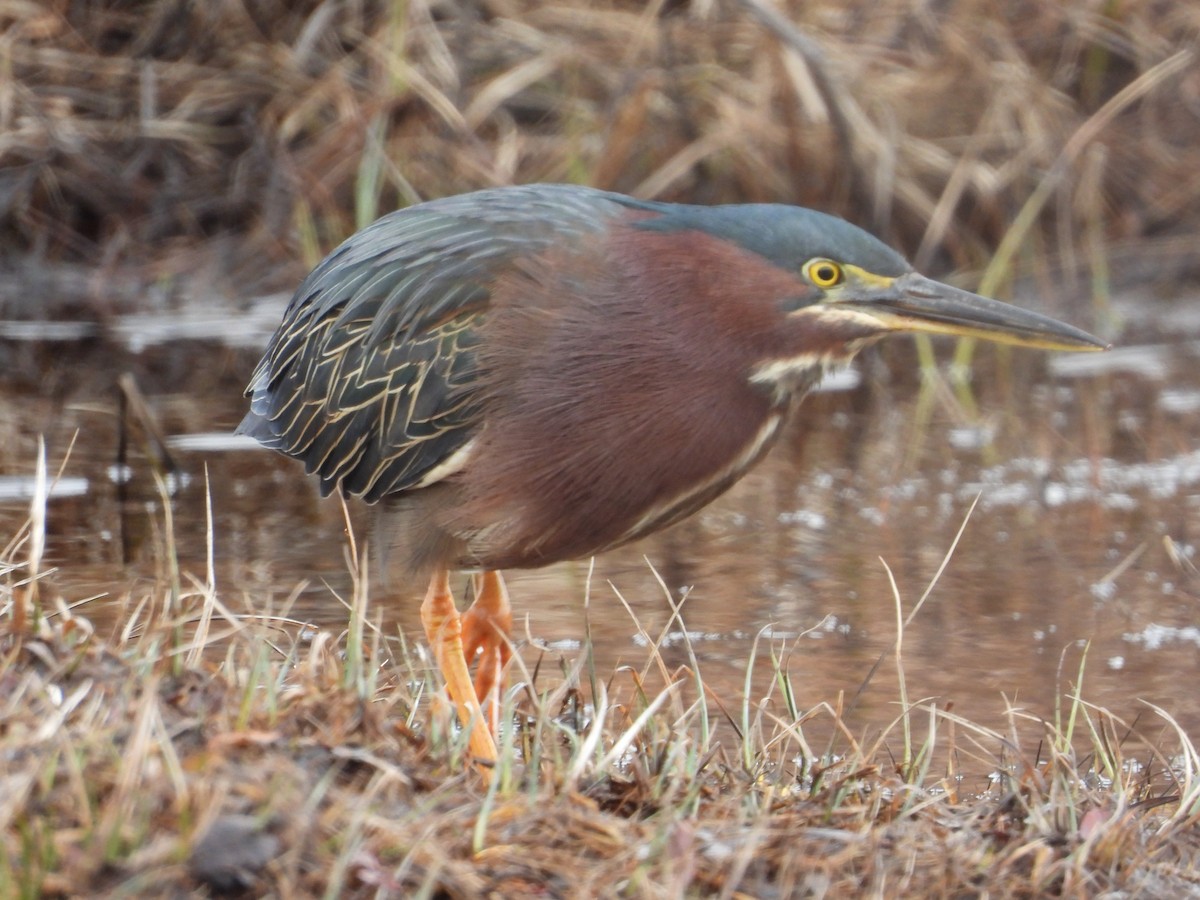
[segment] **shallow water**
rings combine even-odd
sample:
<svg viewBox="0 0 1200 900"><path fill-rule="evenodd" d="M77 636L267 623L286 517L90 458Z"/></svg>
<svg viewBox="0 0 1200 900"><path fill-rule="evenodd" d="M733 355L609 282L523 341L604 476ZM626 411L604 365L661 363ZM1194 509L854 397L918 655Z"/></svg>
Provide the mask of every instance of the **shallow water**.
<svg viewBox="0 0 1200 900"><path fill-rule="evenodd" d="M964 410L945 381L935 388L924 425L911 342L897 338L808 400L779 448L728 495L677 528L600 558L511 575L508 582L527 645L522 656L555 670L578 655L585 595L599 672L647 662L647 633L671 667L687 664L689 642L710 688L729 705L739 702L748 657L759 640L752 692L759 697L771 686L770 653L785 657L800 708L852 698L896 636L895 586L906 615L946 563L925 604L904 632L903 663L910 700L934 699L978 723L1006 732L1006 704L1046 718L1073 689L1085 651L1082 695L1155 737L1163 728L1147 704L1163 707L1193 734L1200 733L1200 694L1194 686L1200 656L1195 545L1200 518L1200 340L1178 323L1157 333L1134 304L1139 333L1108 354L1052 356L980 347L972 387L978 415ZM130 318L103 329L25 326L0 332L0 421L11 438L0 451L0 535L15 536L29 510L38 436L45 435L50 473L63 472L50 494L46 559L55 589L105 628L115 599L154 582L165 524L151 463L162 454L134 423L124 460L118 458L117 376L132 373L159 425L177 470L171 480L174 538L184 569L203 581L207 567L206 489L211 494L214 571L223 603L257 610L280 605L304 581L289 616L334 630L344 627L350 586L343 512L337 501L321 499L298 465L229 435L244 411L240 392L281 307L273 297L244 317ZM889 656L846 718L857 734L878 734L898 715L897 667ZM388 630L420 635L416 605L422 588L393 581L373 588L373 609ZM351 509L360 536L369 532L370 514ZM668 594L682 603L683 629L672 621Z"/></svg>

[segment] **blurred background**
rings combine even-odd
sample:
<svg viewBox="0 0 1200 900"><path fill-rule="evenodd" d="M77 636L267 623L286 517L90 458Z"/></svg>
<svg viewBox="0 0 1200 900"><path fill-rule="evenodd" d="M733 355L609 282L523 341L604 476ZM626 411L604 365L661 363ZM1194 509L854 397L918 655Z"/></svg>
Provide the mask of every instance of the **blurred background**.
<svg viewBox="0 0 1200 900"><path fill-rule="evenodd" d="M40 441L56 483L47 513L45 589L101 625L163 587L167 556L178 558L177 589L212 579L229 607L279 613L278 627L342 627L349 582L345 517L293 464L231 438L251 369L298 281L329 249L380 214L421 200L497 184L563 180L675 202L787 201L839 214L881 235L926 272L1069 321L1114 341L1110 354L1079 357L893 339L807 401L783 445L732 493L686 524L595 561L515 575L509 586L532 640L557 666L578 649L585 593L600 665L644 660L644 637L613 591L681 665L690 639L710 683L741 692L747 657L763 628L801 687L800 707L853 695L895 638L894 589L908 610L930 585L974 504L962 538L905 640L909 691L996 727L1007 704L1044 717L1083 680L1083 695L1133 723L1157 703L1194 731L1200 724L1200 696L1189 687L1200 663L1195 544L1200 515L1200 245L1200 7L1188 0L692 2L338 2L48 0L0 4L0 530L6 603L30 566L29 511ZM882 727L896 715L895 672L884 666L853 710L863 728ZM386 631L419 634L410 587L392 583L372 595ZM356 535L369 531L370 511L351 508ZM768 667L750 674L756 692L769 689ZM667 600L686 598L681 629Z"/></svg>

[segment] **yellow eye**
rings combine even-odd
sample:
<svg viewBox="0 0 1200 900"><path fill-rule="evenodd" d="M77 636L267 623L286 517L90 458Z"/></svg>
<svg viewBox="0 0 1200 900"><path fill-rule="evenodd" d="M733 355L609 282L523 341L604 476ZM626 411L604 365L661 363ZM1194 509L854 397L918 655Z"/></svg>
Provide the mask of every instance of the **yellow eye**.
<svg viewBox="0 0 1200 900"><path fill-rule="evenodd" d="M844 276L841 266L831 260L818 258L810 261L804 265L804 273L810 282L820 288L829 288L841 282Z"/></svg>

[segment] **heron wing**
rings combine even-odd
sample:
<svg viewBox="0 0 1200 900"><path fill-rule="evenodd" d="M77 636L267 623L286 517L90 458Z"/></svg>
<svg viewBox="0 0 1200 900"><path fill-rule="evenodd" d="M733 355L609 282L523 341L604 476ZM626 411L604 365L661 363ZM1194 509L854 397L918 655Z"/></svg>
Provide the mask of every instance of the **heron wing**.
<svg viewBox="0 0 1200 900"><path fill-rule="evenodd" d="M304 462L308 472L318 474L323 494L336 488L373 502L384 496L432 483L436 469L467 443L480 425L482 415L476 353L494 282L513 261L603 231L608 220L632 204L628 198L570 185L538 185L483 191L436 200L389 214L351 237L312 270L293 297L246 390L252 408L237 430Z"/></svg>

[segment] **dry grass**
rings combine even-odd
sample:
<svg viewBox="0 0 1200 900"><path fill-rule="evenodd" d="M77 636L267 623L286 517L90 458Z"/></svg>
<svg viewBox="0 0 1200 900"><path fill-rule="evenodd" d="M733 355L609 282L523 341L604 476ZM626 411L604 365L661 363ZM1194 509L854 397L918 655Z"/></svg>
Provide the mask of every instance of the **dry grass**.
<svg viewBox="0 0 1200 900"><path fill-rule="evenodd" d="M780 4L781 16L764 0L637 4L498 0L468 4L251 0L195 4L17 1L0 4L0 235L9 251L47 261L79 261L111 273L135 263L162 287L204 265L220 274L214 288L242 296L302 254L308 263L375 214L412 201L486 185L547 180L579 181L641 195L704 201L783 200L839 211L902 245L919 265L981 267L1007 234L1011 242L996 280L1032 252L1089 274L1095 287L1160 274L1165 256L1188 266L1200 197L1200 69L1195 58L1200 9L1185 0L1142 2L825 2ZM1111 246L1133 240L1139 251L1109 268Z"/></svg>
<svg viewBox="0 0 1200 900"><path fill-rule="evenodd" d="M902 701L894 726L870 741L848 732L839 702L800 710L779 648L762 641L747 667L772 666L776 688L762 699L711 696L698 666L669 672L655 649L641 672L596 673L586 652L564 677L519 671L491 788L465 766L463 740L436 694L428 666L400 636L382 634L370 624L365 573L358 572L343 633L313 632L278 609L232 615L211 575L181 572L174 558L169 515L160 522L163 551L158 582L125 598L110 635L55 602L47 581L36 594L41 521L36 499L30 523L6 547L0 567L5 632L0 645L0 896L248 894L272 896L829 896L1090 896L1118 890L1124 896L1180 896L1200 889L1200 756L1189 738L1159 709L1135 727L1069 693L1056 722L1035 721L1013 708L1003 735L925 701ZM966 764L994 771L990 789L968 794L958 774ZM889 659L903 679L901 640ZM684 629L679 617L653 643ZM814 748L814 734L833 734L826 746Z"/></svg>

